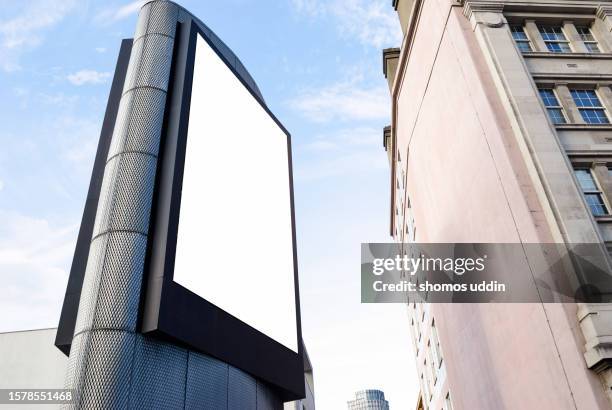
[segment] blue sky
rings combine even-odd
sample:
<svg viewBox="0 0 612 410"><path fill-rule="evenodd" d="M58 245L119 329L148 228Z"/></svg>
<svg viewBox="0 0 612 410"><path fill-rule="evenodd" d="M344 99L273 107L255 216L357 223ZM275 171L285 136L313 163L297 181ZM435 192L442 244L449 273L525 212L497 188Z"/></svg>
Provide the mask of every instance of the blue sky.
<svg viewBox="0 0 612 410"><path fill-rule="evenodd" d="M393 408L412 408L416 401L417 383L412 362L407 321L403 306L359 304L359 251L361 242L388 241L388 167L382 143L382 127L389 123L389 93L381 69L381 48L400 45L399 22L388 0L245 0L203 1L187 0L178 2L201 18L234 50L256 80L268 104L293 135L293 146L303 332L314 366L317 404L320 409L344 408L355 390L372 387L384 389ZM0 163L0 270L5 286L0 304L0 331L56 326L91 172L99 132L121 39L132 36L141 2L76 0L0 0Z"/></svg>

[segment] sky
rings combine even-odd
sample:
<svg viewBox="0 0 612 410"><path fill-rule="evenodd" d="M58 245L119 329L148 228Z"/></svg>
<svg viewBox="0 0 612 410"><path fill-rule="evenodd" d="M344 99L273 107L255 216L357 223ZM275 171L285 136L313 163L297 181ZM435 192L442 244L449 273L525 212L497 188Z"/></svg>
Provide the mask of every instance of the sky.
<svg viewBox="0 0 612 410"><path fill-rule="evenodd" d="M400 24L389 0L186 0L177 2L202 19L237 54L257 82L269 107L292 134L298 251L303 335L314 368L316 405L320 409L342 409L359 389L376 388L384 390L392 409L414 408L418 391L405 308L399 305L364 305L360 303L360 242L388 242L389 167L382 143L382 128L390 122L390 97L382 69L381 49L401 44ZM57 326L60 311L94 159L97 142L121 39L132 36L142 1L46 0L0 0L0 241L0 275L4 279L0 305L0 332Z"/></svg>

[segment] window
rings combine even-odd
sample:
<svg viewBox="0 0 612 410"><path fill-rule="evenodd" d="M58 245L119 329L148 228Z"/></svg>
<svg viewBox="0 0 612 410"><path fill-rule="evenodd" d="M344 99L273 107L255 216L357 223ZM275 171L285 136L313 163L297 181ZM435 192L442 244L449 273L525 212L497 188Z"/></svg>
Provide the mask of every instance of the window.
<svg viewBox="0 0 612 410"><path fill-rule="evenodd" d="M437 361L434 357L434 354L431 337L427 345L428 358L430 366L430 370L432 377L434 386L436 385L438 376L437 367Z"/></svg>
<svg viewBox="0 0 612 410"><path fill-rule="evenodd" d="M444 410L453 410L452 403L450 396L450 392L448 392L445 398L444 406Z"/></svg>
<svg viewBox="0 0 612 410"><path fill-rule="evenodd" d="M423 394L423 400L424 404L429 402L430 397L429 390L428 382L425 378L424 376L425 372L422 372L420 377L421 381L422 388Z"/></svg>
<svg viewBox="0 0 612 410"><path fill-rule="evenodd" d="M559 26L539 26L539 31L549 51L555 53L568 53L572 52L568 41L565 36L561 27Z"/></svg>
<svg viewBox="0 0 612 410"><path fill-rule="evenodd" d="M414 347L415 351L415 356L418 356L419 350L417 335L418 333L417 326L413 317L411 320L411 334Z"/></svg>
<svg viewBox="0 0 612 410"><path fill-rule="evenodd" d="M578 180L581 189L590 208L593 215L598 216L607 215L608 211L603 199L602 194L597 185L595 180L592 175L590 169L575 169L574 172Z"/></svg>
<svg viewBox="0 0 612 410"><path fill-rule="evenodd" d="M575 103L579 110L584 121L588 124L608 124L609 122L605 110L600 101L595 91L593 90L570 90Z"/></svg>
<svg viewBox="0 0 612 410"><path fill-rule="evenodd" d="M553 124L565 124L566 120L564 115L562 106L560 105L555 93L553 89L539 89L539 93L542 100L547 110L549 116Z"/></svg>
<svg viewBox="0 0 612 410"><path fill-rule="evenodd" d="M427 393L426 398L428 402L431 401L433 395L432 380L431 369L428 363L427 359L426 358L423 362L425 378L425 383L427 387Z"/></svg>
<svg viewBox="0 0 612 410"><path fill-rule="evenodd" d="M414 345L414 351L415 356L419 356L419 341L420 333L417 327L417 325L413 317L410 323L410 331L412 338L412 342Z"/></svg>
<svg viewBox="0 0 612 410"><path fill-rule="evenodd" d="M510 27L512 36L516 43L518 48L522 52L528 52L532 51L531 43L524 30L522 26L518 25L514 25Z"/></svg>
<svg viewBox="0 0 612 410"><path fill-rule="evenodd" d="M440 344L438 337L437 330L435 324L435 320L432 320L431 329L431 334L432 352L434 356L434 362L438 368L441 366L443 360L442 359Z"/></svg>
<svg viewBox="0 0 612 410"><path fill-rule="evenodd" d="M576 26L576 30L577 30L579 34L581 39L585 45L589 53L600 53L601 51L599 48L598 43L595 39L589 27L587 26Z"/></svg>

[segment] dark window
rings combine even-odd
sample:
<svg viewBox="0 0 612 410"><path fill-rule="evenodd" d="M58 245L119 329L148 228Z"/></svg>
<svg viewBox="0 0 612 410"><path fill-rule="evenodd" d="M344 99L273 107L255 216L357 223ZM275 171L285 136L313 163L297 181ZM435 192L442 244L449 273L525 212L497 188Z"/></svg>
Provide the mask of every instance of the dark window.
<svg viewBox="0 0 612 410"><path fill-rule="evenodd" d="M553 89L539 89L539 93L542 100L547 110L549 116L551 120L555 124L566 124L566 119L562 107L559 102Z"/></svg>
<svg viewBox="0 0 612 410"><path fill-rule="evenodd" d="M541 35L547 47L550 52L559 53L568 53L572 52L569 43L562 30L561 26L539 26L538 28Z"/></svg>
<svg viewBox="0 0 612 410"><path fill-rule="evenodd" d="M595 91L593 90L570 90L575 103L579 110L584 121L588 124L608 124L609 121L604 109Z"/></svg>

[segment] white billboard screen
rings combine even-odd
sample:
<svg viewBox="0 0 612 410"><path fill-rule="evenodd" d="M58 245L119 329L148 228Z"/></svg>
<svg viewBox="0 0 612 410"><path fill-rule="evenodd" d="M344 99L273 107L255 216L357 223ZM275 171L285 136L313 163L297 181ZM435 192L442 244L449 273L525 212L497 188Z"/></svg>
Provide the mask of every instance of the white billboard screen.
<svg viewBox="0 0 612 410"><path fill-rule="evenodd" d="M294 274L294 266L290 180L288 162L288 137L204 39L197 35L192 90L173 279L177 283L295 352L298 352Z"/></svg>

